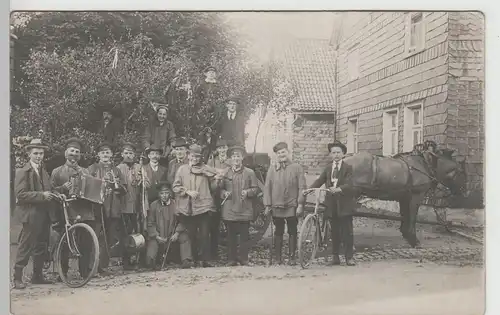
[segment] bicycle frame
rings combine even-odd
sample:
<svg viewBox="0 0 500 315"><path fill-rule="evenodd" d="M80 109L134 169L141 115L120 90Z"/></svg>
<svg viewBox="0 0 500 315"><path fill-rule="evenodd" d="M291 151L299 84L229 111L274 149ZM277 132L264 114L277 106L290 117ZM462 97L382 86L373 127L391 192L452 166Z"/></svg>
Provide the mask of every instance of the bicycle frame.
<svg viewBox="0 0 500 315"><path fill-rule="evenodd" d="M69 249L72 254L76 254L77 256L81 256L81 255L74 243L75 243L75 240L70 241L70 235L69 230L72 225L69 220L68 211L67 209L69 202L76 200L76 198L72 198L68 199L64 199L62 200L63 210L65 221L65 233L68 244ZM79 214L76 218L76 224L80 219Z"/></svg>

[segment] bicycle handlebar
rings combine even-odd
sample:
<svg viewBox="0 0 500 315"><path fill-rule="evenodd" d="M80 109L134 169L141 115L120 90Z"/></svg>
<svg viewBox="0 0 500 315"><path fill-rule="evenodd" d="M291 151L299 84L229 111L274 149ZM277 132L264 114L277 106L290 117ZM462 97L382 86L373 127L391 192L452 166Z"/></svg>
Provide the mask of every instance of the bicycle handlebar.
<svg viewBox="0 0 500 315"><path fill-rule="evenodd" d="M332 193L329 189L323 188L310 188L303 191L304 196L305 195L309 194L314 191L323 191L327 192Z"/></svg>

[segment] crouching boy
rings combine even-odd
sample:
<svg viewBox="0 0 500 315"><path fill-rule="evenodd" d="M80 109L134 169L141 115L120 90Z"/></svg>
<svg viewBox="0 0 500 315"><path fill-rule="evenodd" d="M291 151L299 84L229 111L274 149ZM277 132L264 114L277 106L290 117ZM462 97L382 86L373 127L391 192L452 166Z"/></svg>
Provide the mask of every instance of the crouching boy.
<svg viewBox="0 0 500 315"><path fill-rule="evenodd" d="M239 263L242 265L248 265L248 246L250 222L253 218L254 213L252 199L258 195L259 189L256 176L253 170L245 167L242 164L245 152L244 148L236 145L229 150L232 166L228 171L222 183L221 196L223 201L222 210L222 218L225 222L228 230L228 259L230 265L235 266ZM238 251L238 234L239 236L239 254Z"/></svg>
<svg viewBox="0 0 500 315"><path fill-rule="evenodd" d="M175 250L180 251L180 256L182 263L182 268L190 268L192 265L192 257L191 246L187 232L183 225L177 221L176 214L176 207L170 185L166 182L160 182L157 188L159 192L159 199L153 202L148 213L148 242L146 254L148 266L152 269L156 269L156 267L162 263L163 257L163 253L167 254L167 260L172 260L171 258L176 255ZM165 253L170 242L171 244L167 253Z"/></svg>

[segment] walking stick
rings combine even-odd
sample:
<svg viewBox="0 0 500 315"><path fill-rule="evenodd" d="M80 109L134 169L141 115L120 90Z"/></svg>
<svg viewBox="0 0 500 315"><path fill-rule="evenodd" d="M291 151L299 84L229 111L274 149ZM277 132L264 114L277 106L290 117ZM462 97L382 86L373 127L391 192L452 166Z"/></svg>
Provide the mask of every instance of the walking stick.
<svg viewBox="0 0 500 315"><path fill-rule="evenodd" d="M166 261L168 253L171 243L172 243L171 238L175 232L178 225L178 221L176 221L173 231L169 237L168 242L164 255L161 267L161 271L164 268Z"/></svg>
<svg viewBox="0 0 500 315"><path fill-rule="evenodd" d="M270 213L270 218L271 236L270 257L269 255L269 258L270 266L271 266L273 262L272 255L273 257L274 240L273 226L272 213L272 209Z"/></svg>

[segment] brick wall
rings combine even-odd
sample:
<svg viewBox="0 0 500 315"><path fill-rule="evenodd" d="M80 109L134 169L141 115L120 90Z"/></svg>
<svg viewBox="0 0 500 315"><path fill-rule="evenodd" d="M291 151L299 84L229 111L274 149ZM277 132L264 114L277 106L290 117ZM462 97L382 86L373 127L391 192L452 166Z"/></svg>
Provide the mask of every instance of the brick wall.
<svg viewBox="0 0 500 315"><path fill-rule="evenodd" d="M481 13L471 12L454 12L449 14L449 25L450 29L449 40L449 49L450 61L449 66L448 105L448 127L446 131L446 146L457 150L459 154L466 157L469 185L468 187L472 194L470 199L482 199L483 180L484 142L484 30L484 17Z"/></svg>
<svg viewBox="0 0 500 315"><path fill-rule="evenodd" d="M446 125L446 102L448 87L448 12L424 12L425 34L425 49L415 54L407 54L405 47L408 12L373 12L359 17L359 23L351 25L349 32L344 34L339 49L339 96L338 139L346 143L349 117L358 117L358 149L382 155L382 119L384 110L398 108L400 116L399 123L399 147L401 152L403 146L404 114L404 105L417 101L423 101L424 139L433 139L443 144ZM350 49L356 43L360 53L360 77L350 82L347 75L347 61Z"/></svg>
<svg viewBox="0 0 500 315"><path fill-rule="evenodd" d="M334 141L334 135L335 131L334 124L334 115L299 115L293 127L293 137L292 156L294 160L299 161L307 173L313 175L319 174L322 170L331 160L328 155L327 144Z"/></svg>

